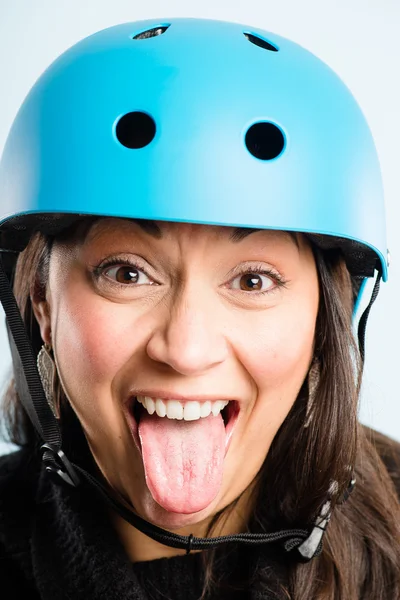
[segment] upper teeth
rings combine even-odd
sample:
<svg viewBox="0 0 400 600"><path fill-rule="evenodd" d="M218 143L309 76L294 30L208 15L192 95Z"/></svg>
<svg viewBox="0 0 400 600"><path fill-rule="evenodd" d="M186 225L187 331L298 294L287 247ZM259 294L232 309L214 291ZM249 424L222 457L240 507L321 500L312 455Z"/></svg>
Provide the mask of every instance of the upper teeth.
<svg viewBox="0 0 400 600"><path fill-rule="evenodd" d="M171 399L166 401L159 398L153 398L145 396L137 396L138 402L142 404L150 415L155 413L160 417L166 417L170 419L175 419L189 421L196 420L207 417L212 414L216 417L228 403L228 401L208 401L201 403L197 401L188 401L183 404L180 401Z"/></svg>

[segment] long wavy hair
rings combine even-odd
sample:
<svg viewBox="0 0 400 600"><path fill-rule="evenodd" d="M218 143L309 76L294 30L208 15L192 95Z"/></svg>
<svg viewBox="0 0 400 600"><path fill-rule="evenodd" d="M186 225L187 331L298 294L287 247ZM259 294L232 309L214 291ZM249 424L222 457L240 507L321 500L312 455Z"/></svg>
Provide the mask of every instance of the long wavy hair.
<svg viewBox="0 0 400 600"><path fill-rule="evenodd" d="M323 550L320 556L305 564L289 561L285 577L281 579L261 560L255 561L254 571L248 574L257 584L261 597L301 600L400 600L400 501L400 445L361 425L357 419L362 366L357 346L352 334L353 285L343 258L338 251L321 251L311 243L319 275L320 301L316 327L315 352L320 372L310 412L308 383L306 379L292 408L276 435L254 485L252 515L247 527L249 532L267 532L283 528L302 527L312 524L331 490L333 512L324 540ZM35 352L39 351L42 344L39 328L32 310L30 294L33 285L46 286L52 243L52 239L40 233L33 236L28 246L18 259L14 281L14 291ZM37 447L39 440L11 382L2 405L9 440L20 446ZM232 590L231 598L248 587L248 581L236 581L231 568L227 582L217 576L218 567L233 555L228 548L203 552L205 575L203 599L225 587ZM62 425L69 422L72 410L59 385L59 405ZM353 471L357 480L356 489L345 503L340 503ZM237 501L213 518L209 530L209 535L234 506ZM84 235L91 223L89 218L83 228L75 228L71 235ZM268 551L260 546L256 551L261 558Z"/></svg>

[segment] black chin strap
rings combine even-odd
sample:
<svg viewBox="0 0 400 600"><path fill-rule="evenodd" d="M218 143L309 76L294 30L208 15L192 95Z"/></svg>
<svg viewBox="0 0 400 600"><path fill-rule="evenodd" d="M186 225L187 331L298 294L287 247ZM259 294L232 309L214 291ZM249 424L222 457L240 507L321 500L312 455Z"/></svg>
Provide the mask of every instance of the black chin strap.
<svg viewBox="0 0 400 600"><path fill-rule="evenodd" d="M382 275L382 269L379 263L377 276L375 282L374 286L369 303L368 304L360 318L358 326L358 338L360 355L363 363L365 359L365 340L366 326L367 322L370 312L372 306L377 297L379 292Z"/></svg>
<svg viewBox="0 0 400 600"><path fill-rule="evenodd" d="M143 533L159 543L188 551L207 549L231 542L255 545L270 543L279 543L287 553L295 553L297 560L308 561L322 552L322 539L331 515L331 500L326 501L311 529L299 529L283 530L266 534L243 533L212 538L197 538L192 535L182 536L162 529L144 520L117 500L110 488L99 481L78 465L69 461L62 449L62 439L60 427L52 411L48 405L37 368L34 352L1 259L0 257L0 300L6 313L17 390L22 403L40 437L44 442L41 447L42 458L46 471L58 482L74 487L84 484L93 488L108 505L125 520ZM355 483L354 478L350 483L347 493L351 492ZM368 308L368 314L373 299Z"/></svg>

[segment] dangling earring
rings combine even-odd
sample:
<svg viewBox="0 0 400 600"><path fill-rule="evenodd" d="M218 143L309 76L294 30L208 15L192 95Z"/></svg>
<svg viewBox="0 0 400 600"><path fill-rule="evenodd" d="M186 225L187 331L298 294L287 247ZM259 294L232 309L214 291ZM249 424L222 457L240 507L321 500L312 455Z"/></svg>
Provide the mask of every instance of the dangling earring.
<svg viewBox="0 0 400 600"><path fill-rule="evenodd" d="M306 414L306 418L305 422L304 427L308 427L311 421L312 417L312 410L314 403L315 398L320 379L320 363L318 358L314 358L309 371L308 376L308 398Z"/></svg>
<svg viewBox="0 0 400 600"><path fill-rule="evenodd" d="M50 345L44 344L38 354L37 359L37 366L47 401L55 417L59 418L56 408L55 397L56 367L51 354L52 350Z"/></svg>

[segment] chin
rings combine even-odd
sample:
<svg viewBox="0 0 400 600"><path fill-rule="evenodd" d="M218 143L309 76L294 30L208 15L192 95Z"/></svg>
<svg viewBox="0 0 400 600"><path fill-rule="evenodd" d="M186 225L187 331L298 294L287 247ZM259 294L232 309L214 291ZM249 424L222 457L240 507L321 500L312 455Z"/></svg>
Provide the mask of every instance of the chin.
<svg viewBox="0 0 400 600"><path fill-rule="evenodd" d="M140 512L140 516L159 527L173 531L197 525L206 519L210 519L220 508L216 509L217 499L214 499L208 506L197 512L191 513L180 513L167 510L158 504L148 491L147 496ZM197 535L201 536L206 534L205 532Z"/></svg>

